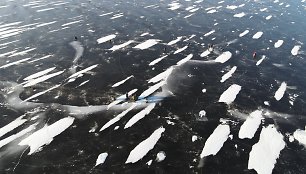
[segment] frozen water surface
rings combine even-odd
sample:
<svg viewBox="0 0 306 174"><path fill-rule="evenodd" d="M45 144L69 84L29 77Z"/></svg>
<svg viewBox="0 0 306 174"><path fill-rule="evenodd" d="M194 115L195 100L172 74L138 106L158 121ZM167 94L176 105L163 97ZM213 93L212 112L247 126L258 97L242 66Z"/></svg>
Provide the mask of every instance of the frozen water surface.
<svg viewBox="0 0 306 174"><path fill-rule="evenodd" d="M179 0L128 0L124 1L98 0L83 1L79 0L59 0L55 1L39 0L1 0L0 6L0 173L157 173L305 173L305 139L306 111L304 107L306 103L305 52L305 31L306 25L305 0L291 1L275 0L271 1Z"/></svg>

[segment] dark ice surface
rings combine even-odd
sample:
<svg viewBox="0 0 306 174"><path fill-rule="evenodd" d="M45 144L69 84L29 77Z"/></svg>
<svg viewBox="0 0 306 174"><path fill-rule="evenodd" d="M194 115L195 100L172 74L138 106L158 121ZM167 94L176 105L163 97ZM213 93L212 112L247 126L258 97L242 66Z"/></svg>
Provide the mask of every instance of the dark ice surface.
<svg viewBox="0 0 306 174"><path fill-rule="evenodd" d="M306 173L306 145L296 140L289 141L295 131L299 129L305 130L306 120L306 60L305 46L306 40L306 2L302 0L266 0L224 0L176 0L58 0L54 1L40 0L1 0L0 5L0 127L3 127L21 116L28 121L0 137L0 144L7 138L33 125L37 128L14 140L0 148L0 173L134 173L257 173L248 169L249 154L254 144L258 142L261 129L272 123L284 137L285 146L276 162L273 173ZM67 117L75 118L72 125L29 156L29 147L17 145L24 139L45 126ZM154 84L147 81L189 55L194 54L191 60L175 68L166 80L167 84L145 99L137 101L128 100L126 105L119 104L111 109L105 110L108 104L133 89L138 89L135 98ZM207 139L219 124L228 124L233 138L229 138L217 154L200 159L200 154ZM131 150L148 137L159 127L164 127L165 131L153 149L138 162L131 164L124 164ZM262 110L265 116L253 139L239 139L238 134L240 127L250 113L256 110ZM56 68L48 74L64 71L33 86L25 87L24 78L52 67ZM218 103L220 95L232 84L241 85L241 90L232 104ZM123 129L127 121L150 103L156 103L155 108L145 117L128 129ZM138 106L113 125L101 132L99 130L103 125L136 102L140 102ZM147 49L141 50L132 47L149 39L159 39L159 43ZM281 100L277 101L273 96L283 81L288 85ZM224 63L215 63L214 60L226 50L232 53L231 59ZM238 69L224 83L220 82L222 76L234 66ZM105 152L109 154L104 163L95 166L98 155ZM125 43L130 40L135 41L125 47L115 51L108 50L114 45ZM211 44L215 46L213 52L204 58L199 55ZM116 38L98 45L97 39L114 34ZM75 78L69 76L96 64L97 66ZM152 67L148 63L164 55L169 55ZM167 157L158 163L156 156L162 150ZM132 75L134 76L118 87L111 87L116 83ZM258 39L252 39L253 34L262 31L263 35ZM180 41L172 45L166 44L178 37L183 37ZM301 46L296 56L291 53L294 46ZM274 44L278 40L284 41L281 47L275 49ZM172 54L178 49L188 45L187 49L177 54ZM180 7L174 10L170 10L172 3L178 3ZM238 37L245 29L250 31L244 37ZM43 92L40 96L24 101L39 92ZM205 117L198 116L201 110L207 111ZM242 12L246 15L240 18L233 16ZM264 56L266 57L259 66L255 64ZM199 9L193 12L187 9L192 6ZM194 142L190 141L194 135L199 138ZM233 10L226 7L231 5L238 6ZM208 36L203 36L212 30L216 31ZM154 160L150 166L146 164L149 160ZM216 13L206 13L215 9ZM272 14L271 20L265 18ZM251 57L256 52L256 58ZM54 86L55 88L43 93Z"/></svg>

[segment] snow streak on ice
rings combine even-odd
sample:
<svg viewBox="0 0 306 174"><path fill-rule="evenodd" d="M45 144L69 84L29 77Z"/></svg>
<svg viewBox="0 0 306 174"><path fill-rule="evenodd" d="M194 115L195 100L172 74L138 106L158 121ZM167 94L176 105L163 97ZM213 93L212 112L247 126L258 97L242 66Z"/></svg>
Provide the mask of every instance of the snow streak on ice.
<svg viewBox="0 0 306 174"><path fill-rule="evenodd" d="M283 135L277 131L275 127L272 125L267 126L269 127L264 127L261 132L259 140L255 145L253 145L252 149L249 155L248 168L248 169L252 169L256 170L258 174L271 174L272 172L277 159L278 158L281 151L285 146L285 143L283 139Z"/></svg>
<svg viewBox="0 0 306 174"><path fill-rule="evenodd" d="M219 102L223 102L229 104L231 104L235 99L237 95L241 89L241 86L237 85L238 84L234 84L232 85L225 91L223 93L220 97L219 100Z"/></svg>
<svg viewBox="0 0 306 174"><path fill-rule="evenodd" d="M150 150L154 148L155 144L157 143L160 138L162 134L165 130L165 128L161 127L160 127L151 134L147 139L143 141L134 148L130 153L125 163L134 163L138 161L144 157Z"/></svg>
<svg viewBox="0 0 306 174"><path fill-rule="evenodd" d="M288 85L284 82L282 82L282 83L278 90L276 91L274 96L277 101L279 101L283 96L286 90L287 86Z"/></svg>
<svg viewBox="0 0 306 174"><path fill-rule="evenodd" d="M209 137L206 141L203 149L200 156L202 158L211 155L216 155L222 147L225 141L227 140L230 133L230 129L229 125L219 125Z"/></svg>
<svg viewBox="0 0 306 174"><path fill-rule="evenodd" d="M252 139L254 136L257 130L260 125L262 117L262 111L257 110L253 112L252 112L245 122L244 122L240 128L239 133L239 138L242 139L247 138Z"/></svg>

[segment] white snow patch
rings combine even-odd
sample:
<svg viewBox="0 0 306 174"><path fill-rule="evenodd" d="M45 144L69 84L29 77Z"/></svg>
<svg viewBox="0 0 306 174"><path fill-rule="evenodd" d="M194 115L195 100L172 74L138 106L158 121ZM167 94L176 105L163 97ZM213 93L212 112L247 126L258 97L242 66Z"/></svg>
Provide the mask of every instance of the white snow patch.
<svg viewBox="0 0 306 174"><path fill-rule="evenodd" d="M201 118L206 116L206 111L205 110L201 110L199 113L199 117L201 117Z"/></svg>
<svg viewBox="0 0 306 174"><path fill-rule="evenodd" d="M261 59L257 61L256 66L259 66L266 57L264 54Z"/></svg>
<svg viewBox="0 0 306 174"><path fill-rule="evenodd" d="M116 100L111 103L107 106L107 110L113 106L114 106L120 103L125 100L126 100L126 94L122 95L117 98L116 99ZM135 93L135 91L136 93L138 89L134 89L128 92L128 97L129 97Z"/></svg>
<svg viewBox="0 0 306 174"><path fill-rule="evenodd" d="M279 48L284 42L283 40L278 40L274 45L275 48Z"/></svg>
<svg viewBox="0 0 306 174"><path fill-rule="evenodd" d="M128 128L132 126L137 122L143 118L151 112L154 108L156 104L154 103L149 104L146 108L145 108L132 117L126 124L124 127L124 129Z"/></svg>
<svg viewBox="0 0 306 174"><path fill-rule="evenodd" d="M272 125L267 126L269 127L264 127L261 132L259 140L255 145L253 145L252 149L249 155L248 168L249 169L254 169L257 173L262 174L271 174L272 172L277 159L278 158L281 151L285 146L285 143L283 139L283 135L277 131L275 127Z"/></svg>
<svg viewBox="0 0 306 174"><path fill-rule="evenodd" d="M272 17L272 15L270 15L265 18L266 20L270 20Z"/></svg>
<svg viewBox="0 0 306 174"><path fill-rule="evenodd" d="M199 138L195 135L193 135L192 138L192 142L194 142Z"/></svg>
<svg viewBox="0 0 306 174"><path fill-rule="evenodd" d="M246 15L244 12L240 12L242 13L235 14L234 17L240 18Z"/></svg>
<svg viewBox="0 0 306 174"><path fill-rule="evenodd" d="M32 125L27 128L19 132L4 139L0 141L0 148L17 139L18 138L22 137L22 136L31 131L35 129L35 127L36 126Z"/></svg>
<svg viewBox="0 0 306 174"><path fill-rule="evenodd" d="M231 68L232 69L221 77L223 78L219 81L222 83L224 82L229 78L230 78L235 71L236 71L237 67L238 66L233 66L235 67Z"/></svg>
<svg viewBox="0 0 306 174"><path fill-rule="evenodd" d="M168 56L169 55L166 55L161 57L156 59L149 63L149 66L152 66L156 64Z"/></svg>
<svg viewBox="0 0 306 174"><path fill-rule="evenodd" d="M232 10L234 10L239 7L235 5L227 5L226 8Z"/></svg>
<svg viewBox="0 0 306 174"><path fill-rule="evenodd" d="M291 53L292 55L296 56L298 54L299 50L301 47L300 45L296 45L292 48Z"/></svg>
<svg viewBox="0 0 306 174"><path fill-rule="evenodd" d="M239 34L239 37L242 37L249 33L249 30L245 30L245 31Z"/></svg>
<svg viewBox="0 0 306 174"><path fill-rule="evenodd" d="M25 81L30 80L31 80L39 77L49 73L49 72L53 71L56 67L51 67L53 68L49 68L45 70L41 71L40 71L25 78L22 80L27 80Z"/></svg>
<svg viewBox="0 0 306 174"><path fill-rule="evenodd" d="M129 107L129 108L118 115L109 121L99 130L100 132L106 129L118 121L123 117L129 112L133 109L138 105L138 103L134 103L133 105Z"/></svg>
<svg viewBox="0 0 306 174"><path fill-rule="evenodd" d="M118 82L111 86L114 87L112 88L117 87L123 84L128 80L134 77L133 75L130 76Z"/></svg>
<svg viewBox="0 0 306 174"><path fill-rule="evenodd" d="M166 81L169 76L172 72L174 68L172 65L171 67L170 67L165 71L157 75L148 81L148 83L154 83L158 82L162 80L165 80Z"/></svg>
<svg viewBox="0 0 306 174"><path fill-rule="evenodd" d="M279 88L275 93L274 98L278 101L282 98L286 90L287 86L288 85L284 82L282 82L280 87Z"/></svg>
<svg viewBox="0 0 306 174"><path fill-rule="evenodd" d="M211 31L203 35L206 37L214 33L215 31L216 30L211 30Z"/></svg>
<svg viewBox="0 0 306 174"><path fill-rule="evenodd" d="M263 34L264 33L260 31L258 32L255 34L254 34L252 38L255 39L259 39Z"/></svg>
<svg viewBox="0 0 306 174"><path fill-rule="evenodd" d="M185 46L184 47L180 48L173 53L173 54L177 54L183 51L189 47L187 45Z"/></svg>
<svg viewBox="0 0 306 174"><path fill-rule="evenodd" d="M205 144L200 156L202 158L211 155L216 155L218 152L222 147L225 141L227 140L230 133L230 129L229 125L221 125L223 124L219 125L218 126L214 131L209 137L205 143Z"/></svg>
<svg viewBox="0 0 306 174"><path fill-rule="evenodd" d="M181 6L182 5L176 2L174 2L168 5L171 6L167 9L174 10L179 9Z"/></svg>
<svg viewBox="0 0 306 174"><path fill-rule="evenodd" d="M240 128L239 133L239 138L242 139L247 138L252 139L254 136L257 130L261 123L262 115L262 111L258 110L252 112L245 122L244 122Z"/></svg>
<svg viewBox="0 0 306 174"><path fill-rule="evenodd" d="M188 55L183 59L178 62L177 63L178 67L179 66L185 63L190 60L193 56L193 54L190 54Z"/></svg>
<svg viewBox="0 0 306 174"><path fill-rule="evenodd" d="M160 151L157 155L156 157L156 161L159 162L163 161L166 157L166 153L164 151Z"/></svg>
<svg viewBox="0 0 306 174"><path fill-rule="evenodd" d="M1 128L0 129L0 137L1 137L7 133L13 130L23 124L28 120L26 119L21 119L24 117L22 116L20 117L19 117L13 121Z"/></svg>
<svg viewBox="0 0 306 174"><path fill-rule="evenodd" d="M161 40L155 39L148 39L150 40L146 40L145 42L139 44L132 48L141 49L142 50L147 49L159 43Z"/></svg>
<svg viewBox="0 0 306 174"><path fill-rule="evenodd" d="M78 77L78 76L91 70L97 67L98 65L99 64L94 64L96 65L93 65L80 71L75 73L68 77L69 79L72 78Z"/></svg>
<svg viewBox="0 0 306 174"><path fill-rule="evenodd" d="M300 142L299 143L303 144L306 148L306 131L304 130L296 130L293 135L296 140Z"/></svg>
<svg viewBox="0 0 306 174"><path fill-rule="evenodd" d="M167 44L167 45L171 45L175 44L181 40L182 39L181 35L180 37L178 37L174 40L173 40L168 43Z"/></svg>
<svg viewBox="0 0 306 174"><path fill-rule="evenodd" d="M210 50L206 50L202 53L201 53L200 57L205 57L211 53L211 51Z"/></svg>
<svg viewBox="0 0 306 174"><path fill-rule="evenodd" d="M216 13L218 11L216 9L213 9L206 12L209 14Z"/></svg>
<svg viewBox="0 0 306 174"><path fill-rule="evenodd" d="M74 120L74 118L72 117L67 117L62 119L61 119L54 123L48 126L49 125L47 125L41 129L35 132L31 135L24 139L18 144L21 146L26 145L30 146L30 152L27 154L30 155L36 152L41 146L49 144L53 139L53 138L61 133L73 124Z"/></svg>
<svg viewBox="0 0 306 174"><path fill-rule="evenodd" d="M162 81L152 86L146 90L142 93L141 94L138 98L138 99L142 99L148 96L153 93L161 87L166 84L166 81Z"/></svg>
<svg viewBox="0 0 306 174"><path fill-rule="evenodd" d="M224 52L219 56L215 59L215 62L224 63L229 60L232 56L232 53L228 51Z"/></svg>
<svg viewBox="0 0 306 174"><path fill-rule="evenodd" d="M94 166L98 166L99 164L103 164L105 161L108 155L108 153L104 152L106 153L103 153L99 154L99 155L96 160L96 165Z"/></svg>
<svg viewBox="0 0 306 174"><path fill-rule="evenodd" d="M134 40L130 40L126 42L118 45L115 45L108 50L114 51L118 50L127 46L130 45L130 44L136 42Z"/></svg>
<svg viewBox="0 0 306 174"><path fill-rule="evenodd" d="M17 65L24 62L28 61L28 60L32 58L26 58L24 59L23 59L13 62L6 64L0 67L0 69L6 68L14 65Z"/></svg>
<svg viewBox="0 0 306 174"><path fill-rule="evenodd" d="M149 166L152 164L153 160L149 160L146 164Z"/></svg>
<svg viewBox="0 0 306 174"><path fill-rule="evenodd" d="M138 161L144 157L150 150L154 148L155 144L157 143L160 138L162 134L165 130L165 128L161 127L156 130L146 139L137 145L130 153L125 163L134 163Z"/></svg>
<svg viewBox="0 0 306 174"><path fill-rule="evenodd" d="M117 36L114 34L109 35L98 39L97 40L98 44L100 44L111 40L115 38Z"/></svg>
<svg viewBox="0 0 306 174"><path fill-rule="evenodd" d="M23 87L27 87L35 85L39 83L47 80L51 78L59 75L63 73L65 71L60 71L58 72L42 76L35 79L30 80L24 85L23 86Z"/></svg>
<svg viewBox="0 0 306 174"><path fill-rule="evenodd" d="M236 84L231 85L226 91L222 92L224 93L220 96L219 101L220 102L225 102L223 103L231 104L235 99L237 95L240 91L241 90L241 86Z"/></svg>

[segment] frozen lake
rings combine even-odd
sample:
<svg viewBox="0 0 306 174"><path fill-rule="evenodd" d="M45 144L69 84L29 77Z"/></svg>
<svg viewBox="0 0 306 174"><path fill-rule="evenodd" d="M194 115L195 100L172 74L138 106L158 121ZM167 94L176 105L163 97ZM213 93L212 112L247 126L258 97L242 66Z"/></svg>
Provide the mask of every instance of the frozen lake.
<svg viewBox="0 0 306 174"><path fill-rule="evenodd" d="M0 8L0 173L185 173L302 173L306 171L306 112L305 108L306 104L306 45L306 0L287 1L283 0L260 1L254 0L215 1L211 0L141 0L137 1L111 0L58 0L54 1L40 0L1 0Z"/></svg>

